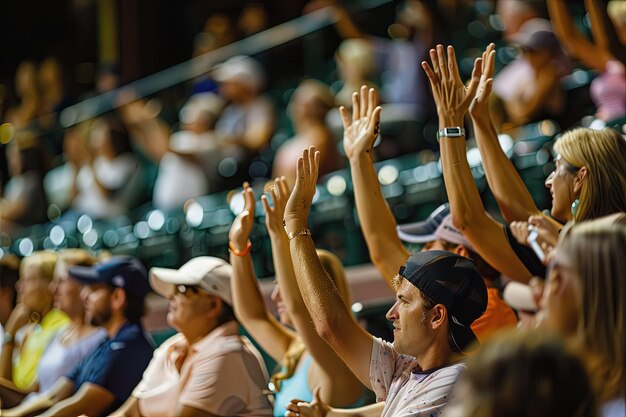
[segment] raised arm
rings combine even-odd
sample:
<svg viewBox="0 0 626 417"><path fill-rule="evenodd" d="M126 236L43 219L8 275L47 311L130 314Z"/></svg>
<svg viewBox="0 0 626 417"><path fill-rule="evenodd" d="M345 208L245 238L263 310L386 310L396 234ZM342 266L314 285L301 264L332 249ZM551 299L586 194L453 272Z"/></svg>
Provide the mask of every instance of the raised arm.
<svg viewBox="0 0 626 417"><path fill-rule="evenodd" d="M232 224L229 235L229 243L231 250L230 261L233 268L232 289L234 308L235 313L241 324L271 357L278 362L282 359L296 336L279 323L267 310L264 303L253 267L251 256L249 252L249 237L254 221L255 196L252 189L245 183L243 193L245 204L244 210L237 217Z"/></svg>
<svg viewBox="0 0 626 417"><path fill-rule="evenodd" d="M289 236L290 249L297 281L305 303L310 313L317 332L337 353L364 385L371 389L369 378L370 359L373 346L373 338L358 325L345 305L337 288L322 266L316 253L315 247L307 227L307 221L317 179L319 164L319 153L313 147L305 149L297 164L296 184L285 208L285 226ZM370 129L375 130L372 123Z"/></svg>
<svg viewBox="0 0 626 417"><path fill-rule="evenodd" d="M357 211L361 228L367 244L371 260L391 288L393 289L392 279L406 260L410 254L398 237L396 229L397 225L394 217L382 194L381 188L375 171L372 156L372 148L378 134L381 108L377 106L377 96L375 90L362 85L360 93L353 93L352 100L353 107L352 120L350 120L344 107L339 107L344 126L343 147L349 159ZM374 130L368 129L369 124L374 124Z"/></svg>
<svg viewBox="0 0 626 417"><path fill-rule="evenodd" d="M295 329L298 335L302 340L308 352L314 358L315 385L325 386L323 400L334 405L342 405L354 403L358 398L361 392L361 385L352 373L326 342L316 331L299 289L290 252L289 241L283 223L285 208L290 193L284 177L275 179L271 192L271 196L275 207L270 207L267 197L261 196L266 212L266 222L271 241L273 261L276 271L276 276L282 297Z"/></svg>
<svg viewBox="0 0 626 417"><path fill-rule="evenodd" d="M592 33L595 40L602 48L608 50L611 55L626 65L626 46L620 40L619 35L607 11L608 2L605 0L585 0L585 7L590 16Z"/></svg>
<svg viewBox="0 0 626 417"><path fill-rule="evenodd" d="M489 94L492 90L484 88L487 80L494 76L495 45L490 43L482 57L482 72L480 80L481 92L471 103L469 110L472 120L479 150L481 155L482 163L489 186L497 202L504 217L508 222L516 220L526 220L529 216L540 212L533 200L531 195L517 171L500 146L496 130L493 124L489 108Z"/></svg>
<svg viewBox="0 0 626 417"><path fill-rule="evenodd" d="M550 18L552 22L556 35L569 54L580 60L585 66L598 71L603 71L607 62L612 58L607 49L595 44L584 36L576 27L574 23L564 0L547 0L547 4Z"/></svg>
<svg viewBox="0 0 626 417"><path fill-rule="evenodd" d="M445 184L449 200L453 224L464 234L483 258L501 272L515 279L526 283L532 276L517 257L506 239L503 226L488 216L485 212L466 157L465 136L460 137L442 137L440 143L441 159ZM439 118L439 128L462 126L465 113L477 90L481 74L482 58L476 60L471 81L468 88L463 85L458 72L454 50L451 46L447 47L448 61L444 58L444 49L442 45L438 45L436 50L431 49L430 53L433 69L425 62L421 63L431 84ZM493 80L488 78L482 87L491 87Z"/></svg>

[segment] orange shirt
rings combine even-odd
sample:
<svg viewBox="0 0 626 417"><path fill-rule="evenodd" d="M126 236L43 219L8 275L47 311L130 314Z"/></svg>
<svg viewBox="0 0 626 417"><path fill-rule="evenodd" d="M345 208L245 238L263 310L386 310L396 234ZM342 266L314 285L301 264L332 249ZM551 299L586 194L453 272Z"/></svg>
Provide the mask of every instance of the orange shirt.
<svg viewBox="0 0 626 417"><path fill-rule="evenodd" d="M481 343L497 330L515 327L517 324L517 317L512 309L500 296L497 288L487 288L488 294L488 303L484 314L472 323L471 328L474 332Z"/></svg>

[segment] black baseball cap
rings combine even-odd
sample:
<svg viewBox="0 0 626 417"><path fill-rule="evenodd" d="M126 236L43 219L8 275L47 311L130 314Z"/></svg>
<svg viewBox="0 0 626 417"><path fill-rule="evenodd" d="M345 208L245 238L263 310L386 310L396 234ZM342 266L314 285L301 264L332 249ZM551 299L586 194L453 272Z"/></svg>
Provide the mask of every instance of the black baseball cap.
<svg viewBox="0 0 626 417"><path fill-rule="evenodd" d="M81 266L71 266L68 272L69 276L86 285L92 285L100 283L104 283L114 287L124 289L129 295L142 300L151 290L148 281L148 275L145 267L138 259L130 256L116 256L109 259L102 261L91 267Z"/></svg>
<svg viewBox="0 0 626 417"><path fill-rule="evenodd" d="M458 350L465 353L472 343L477 342L477 337L469 326L485 312L487 305L487 288L480 273L470 259L446 251L432 250L411 255L404 266L400 268L399 274L410 282L427 296L437 303L441 303L448 309L449 319L448 323L453 342Z"/></svg>

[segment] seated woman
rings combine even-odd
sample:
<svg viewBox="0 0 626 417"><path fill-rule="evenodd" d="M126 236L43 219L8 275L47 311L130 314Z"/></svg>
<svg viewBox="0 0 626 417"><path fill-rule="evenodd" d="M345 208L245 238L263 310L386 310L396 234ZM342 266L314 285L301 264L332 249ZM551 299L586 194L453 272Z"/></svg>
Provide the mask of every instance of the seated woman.
<svg viewBox="0 0 626 417"><path fill-rule="evenodd" d="M287 112L295 130L295 136L280 146L274 159L273 176L278 177L285 177L288 185L292 187L295 182L295 173L293 169L303 148L312 145L319 149L322 155L320 170L320 176L340 168L342 163L334 138L325 120L328 112L334 105L334 99L328 87L318 81L310 79L301 82L292 95L288 106Z"/></svg>
<svg viewBox="0 0 626 417"><path fill-rule="evenodd" d="M481 60L477 60L470 86L467 90L461 83L460 77L439 71L435 72L424 62L423 65L429 77L440 116L440 142L443 171L453 222L486 261L506 275L516 280L526 282L533 276L545 276L545 267L530 248L518 244L508 227L497 222L486 214L467 162L463 128L451 137L445 128L463 126L464 115L468 108L472 118L487 180L506 221L526 220L532 215L543 215L517 172L500 147L487 104L491 90L495 53L494 46L490 45ZM545 181L553 196L551 213L555 227L572 219L577 222L626 210L626 142L619 133L611 129L596 130L576 129L562 135L553 146L557 153L554 172ZM436 50L430 50L434 66L452 65L457 70L453 47L448 47L448 65L445 59L443 46L439 45ZM448 96L453 88L461 93Z"/></svg>
<svg viewBox="0 0 626 417"><path fill-rule="evenodd" d="M582 352L599 400L603 407L601 416L624 416L626 408L626 345L622 336L626 330L626 282L623 278L626 267L626 215L622 213L619 220L603 218L567 226L561 234L558 244L550 259L548 276L540 303L540 310L537 317L538 324L557 331L574 343Z"/></svg>
<svg viewBox="0 0 626 417"><path fill-rule="evenodd" d="M229 235L233 270L233 293L235 312L241 323L266 352L281 365L281 369L271 379L275 393L274 416L285 415L287 406L294 397L309 401L313 399L312 389L319 386L323 387L322 394L324 401L334 406L344 406L357 405L363 392L363 386L324 340L317 334L296 282L294 268L289 250L289 241L283 225L283 217L289 193L285 179L276 179L272 191L273 209L264 196L263 201L266 213L266 223L271 238L273 258L278 282L271 296L277 304L280 322L275 319L265 307L254 272L251 258L249 237L254 223L255 197L251 188L244 186L245 209L234 221ZM329 273L340 292L346 305L350 305L347 283L340 263L337 258L327 252L320 252L321 258L325 261L324 268Z"/></svg>
<svg viewBox="0 0 626 417"><path fill-rule="evenodd" d="M97 260L86 251L81 249L66 249L59 252L57 261L50 286L50 290L54 296L54 306L66 314L71 320L71 324L59 332L41 356L37 368L37 384L30 387L30 389L39 388L30 393L23 401L28 401L51 388L57 380L70 372L72 368L91 352L106 339L106 332L102 329L96 328L85 322L85 311L83 302L80 295L83 285L68 277L68 271L71 266L92 266ZM25 393L28 389L19 393Z"/></svg>
<svg viewBox="0 0 626 417"><path fill-rule="evenodd" d="M32 254L23 259L20 265L20 277L16 285L18 293L18 304L13 311L6 324L0 362L0 395L2 399L3 407L11 407L18 404L23 399L24 394L38 389L38 363L43 353L59 332L70 324L70 320L65 313L53 306L54 297L49 288L52 280L57 258L56 253L40 251Z"/></svg>

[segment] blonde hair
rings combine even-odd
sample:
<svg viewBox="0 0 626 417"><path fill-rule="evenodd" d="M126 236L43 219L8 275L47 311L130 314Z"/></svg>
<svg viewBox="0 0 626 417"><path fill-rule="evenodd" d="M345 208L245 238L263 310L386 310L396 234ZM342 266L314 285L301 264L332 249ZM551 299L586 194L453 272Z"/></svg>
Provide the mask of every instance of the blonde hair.
<svg viewBox="0 0 626 417"><path fill-rule="evenodd" d="M54 271L57 259L57 254L51 251L37 251L24 258L20 264L20 276L22 276L27 268L36 268L37 274L42 278L48 281L52 281Z"/></svg>
<svg viewBox="0 0 626 417"><path fill-rule="evenodd" d="M568 226L561 234L559 242L558 250L571 260L578 282L579 292L578 296L579 316L578 342L587 353L586 357L592 378L602 399L607 400L619 395L624 396L626 388L625 378L626 374L626 282L623 278L626 270L626 231L625 219L626 214L610 221L604 218Z"/></svg>
<svg viewBox="0 0 626 417"><path fill-rule="evenodd" d="M97 258L90 253L86 250L82 249L76 249L73 248L69 249L64 249L58 252L58 260L63 262L69 265L86 266L92 266L97 262Z"/></svg>
<svg viewBox="0 0 626 417"><path fill-rule="evenodd" d="M626 211L626 140L615 130L608 128L600 130L594 130L586 128L577 128L566 133L555 142L554 148L566 162L578 169L586 167L588 171L587 177L583 182L579 197L579 204L574 217L576 222L596 218L618 212Z"/></svg>
<svg viewBox="0 0 626 417"><path fill-rule="evenodd" d="M324 269L335 285L343 300L345 305L350 309L351 303L348 284L342 264L338 257L329 251L318 249L317 252L318 257ZM279 391L282 381L288 379L292 376L299 361L306 348L300 337L296 337L287 350L280 362L280 370L271 376L271 384L273 384L275 393Z"/></svg>
<svg viewBox="0 0 626 417"><path fill-rule="evenodd" d="M337 57L341 62L356 66L365 78L372 76L375 70L375 61L372 49L370 43L364 39L345 39L339 46L336 53Z"/></svg>

